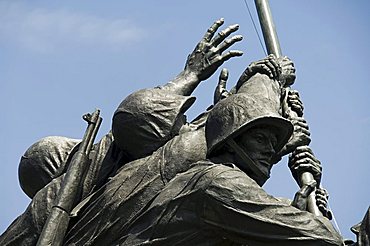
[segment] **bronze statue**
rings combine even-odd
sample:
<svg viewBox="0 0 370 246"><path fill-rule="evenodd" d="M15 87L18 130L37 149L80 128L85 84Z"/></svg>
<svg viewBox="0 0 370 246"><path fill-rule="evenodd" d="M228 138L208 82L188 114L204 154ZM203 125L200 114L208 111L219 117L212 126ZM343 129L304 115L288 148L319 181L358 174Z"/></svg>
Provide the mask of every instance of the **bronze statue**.
<svg viewBox="0 0 370 246"><path fill-rule="evenodd" d="M251 64L243 73L236 85L230 92L226 90L227 70L222 70L215 92L214 105L190 123L186 123L185 112L196 100L191 94L200 82L206 80L228 59L242 55L242 51L225 51L243 38L239 35L228 37L238 29L237 25L230 26L215 35L223 22L221 18L211 26L188 58L184 70L171 81L162 86L135 92L122 101L113 117L112 130L93 147L89 157L92 163L84 176L82 186L91 188L84 190L73 208L67 233L61 244L70 245L125 245L158 244L171 245L175 243L187 245L208 242L215 245L226 243L263 245L267 242L294 245L298 242L308 245L337 245L343 241L329 222L330 214L326 206L327 194L323 189L316 189L317 202L321 215L318 216L306 211L307 197L321 181L321 165L309 147L296 147L310 143L307 123L302 117L303 105L297 93L291 90L283 95L282 76L294 81L295 75L293 63L286 57L278 58L271 56ZM49 215L71 159L79 145L79 141L60 137L43 139L29 149L19 165L22 188L33 199L25 212L13 222L0 238L0 245L35 245ZM293 202L279 200L265 193L261 186L269 178L272 165L294 150L289 162L293 176L298 178L302 172L309 172L316 180L304 185L297 193ZM282 105L287 105L296 113L292 115L284 114ZM25 175L30 169L41 182L36 182Z"/></svg>
<svg viewBox="0 0 370 246"><path fill-rule="evenodd" d="M287 142L293 131L293 127L291 123L279 115L275 110L275 103L270 100L241 93L227 97L215 106L210 113L206 124L207 156L209 160L200 161L194 164L189 170L178 175L168 183L165 187L143 210L138 218L129 225L128 233L120 239L119 244L124 245L200 245L205 242L210 245L342 245L342 238L333 227L327 218L314 215L308 212L300 210L285 202L268 195L260 186L268 179L273 162L274 156ZM311 171L315 172L321 170L316 167L320 165L309 150L301 150L293 153L292 163L298 166L307 155L312 161ZM299 167L294 172L302 172ZM318 172L316 177L320 176Z"/></svg>
<svg viewBox="0 0 370 246"><path fill-rule="evenodd" d="M118 108L113 118L112 133L108 133L94 148L91 155L93 172L89 181L95 184L91 192L96 191L108 181L121 166L129 168L136 165L123 165L133 160L150 155L154 160L156 154L151 155L157 148L165 144L169 146L175 142L181 150L181 145L187 143L189 139L205 146L203 127L205 115L201 116L191 124L185 124L179 137L180 141L174 138L185 123L183 114L191 106L195 99L189 95L201 81L208 78L225 61L233 57L242 55L241 51L231 51L224 53L226 49L236 42L241 40L241 36L227 37L238 29L237 25L228 27L213 38L217 30L223 23L223 19L219 19L211 26L201 41L196 47L193 53L189 55L185 68L176 78L163 86L139 91L125 99ZM64 176L62 171L57 171L60 176L47 177L43 180L52 182L41 184L32 191L36 194L28 208L8 229L0 238L0 242L12 244L27 243L31 245L37 240L51 207ZM197 152L189 151L188 157L184 157L190 163L203 158L205 154L205 147L197 149ZM163 178L163 182L175 175L177 171L181 171L181 167L175 170L168 168L167 172ZM66 146L67 152L74 153L71 149L75 144L61 144L56 142L57 146ZM65 163L57 163L58 159L54 158L56 169L65 169ZM169 153L179 156L178 152L171 148ZM161 160L171 162L170 154ZM145 168L145 161L141 160L138 165L142 165L141 169ZM66 142L71 141L75 143L75 140L61 139ZM156 175L163 175L157 170ZM125 145L124 141L128 141L129 145ZM38 154L37 150L30 153ZM22 235L15 238L14 234ZM138 170L138 176L143 175ZM86 199L91 199L90 193ZM127 188L134 188L128 184ZM37 148L45 145L36 145ZM30 219L33 223L29 224Z"/></svg>
<svg viewBox="0 0 370 246"><path fill-rule="evenodd" d="M242 51L225 51L232 45L242 40L242 36L238 35L228 38L233 33L238 30L239 25L233 25L228 27L213 38L215 34L225 20L221 19L215 22L207 31L202 39L188 57L184 70L172 80L164 85L151 89L142 90L131 95L122 102L113 116L112 133L108 133L95 148L96 155L92 159L106 158L107 152L115 152L110 155L121 155L125 163L148 155L176 135L178 130L174 125L182 126L183 114L194 102L195 98L190 96L200 82L208 78L228 59L242 55ZM30 198L50 181L64 173L66 168L64 164L68 162L69 153L74 153L79 140L57 137L48 137L36 143L27 150L20 163L19 172L21 187ZM27 174L34 174L32 180ZM172 104L165 104L166 100ZM131 138L136 140L130 142ZM122 150L123 153L116 153ZM95 165L101 166L97 162Z"/></svg>

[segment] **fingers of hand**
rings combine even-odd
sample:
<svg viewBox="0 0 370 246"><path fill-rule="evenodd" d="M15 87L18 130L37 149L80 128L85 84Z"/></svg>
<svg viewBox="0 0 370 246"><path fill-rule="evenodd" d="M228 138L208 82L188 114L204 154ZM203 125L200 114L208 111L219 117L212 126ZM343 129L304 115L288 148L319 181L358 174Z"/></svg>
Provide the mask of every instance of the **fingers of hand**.
<svg viewBox="0 0 370 246"><path fill-rule="evenodd" d="M303 104L299 96L300 95L292 94L289 93L287 98L288 102L295 102L301 104Z"/></svg>
<svg viewBox="0 0 370 246"><path fill-rule="evenodd" d="M298 147L297 147L295 151L294 150L293 155L296 155L300 153L307 152L313 155L314 155L313 151L312 150L309 146L300 146Z"/></svg>
<svg viewBox="0 0 370 246"><path fill-rule="evenodd" d="M286 66L293 66L294 68L294 64L292 60L286 56L282 56L284 57L279 57L278 60L279 64L281 64L279 65L283 67Z"/></svg>
<svg viewBox="0 0 370 246"><path fill-rule="evenodd" d="M266 58L266 59L251 63L248 67L246 71L251 76L252 76L256 73L260 73L268 75L271 78L277 77L278 72L276 69L276 68L270 60Z"/></svg>
<svg viewBox="0 0 370 246"><path fill-rule="evenodd" d="M238 30L239 29L239 25L238 24L234 24L219 32L217 36L212 40L212 44L215 48L217 46L226 38L232 33Z"/></svg>
<svg viewBox="0 0 370 246"><path fill-rule="evenodd" d="M308 130L309 128L309 127L305 119L301 117L295 117L291 119L291 122L295 128L296 129L300 128Z"/></svg>
<svg viewBox="0 0 370 246"><path fill-rule="evenodd" d="M316 167L321 173L321 169L322 169L320 161L317 159L315 157L312 152L307 151L301 152L297 152L297 150L295 150L291 156L289 158L289 167L293 168L297 168L300 166L302 166L307 165Z"/></svg>
<svg viewBox="0 0 370 246"><path fill-rule="evenodd" d="M301 108L303 109L304 107L302 101L297 98L293 98L292 96L288 96L287 99L288 104L291 106L298 107L296 108Z"/></svg>
<svg viewBox="0 0 370 246"><path fill-rule="evenodd" d="M318 195L317 192L315 196L315 197L318 205L322 205L326 208L328 200L329 199L325 196Z"/></svg>
<svg viewBox="0 0 370 246"><path fill-rule="evenodd" d="M219 94L218 96L221 97L222 93L226 92L226 84L228 77L229 74L227 69L225 68L223 68L220 74L219 78L218 87L217 85L217 90Z"/></svg>
<svg viewBox="0 0 370 246"><path fill-rule="evenodd" d="M327 209L325 201L321 200L316 200L316 203L320 210L321 211L326 211Z"/></svg>
<svg viewBox="0 0 370 246"><path fill-rule="evenodd" d="M215 104L219 101L225 98L229 95L228 91L226 89L226 84L229 74L228 70L225 68L223 68L220 73L219 78L218 84L215 91L214 96L214 104Z"/></svg>
<svg viewBox="0 0 370 246"><path fill-rule="evenodd" d="M329 197L329 195L326 189L320 187L320 189L319 187L316 191L316 195L319 196L325 197L327 200Z"/></svg>
<svg viewBox="0 0 370 246"><path fill-rule="evenodd" d="M296 139L294 140L299 141L298 137L299 138L306 137L306 138L310 138L310 131L308 129L297 126L294 126L294 132L292 136L292 139Z"/></svg>
<svg viewBox="0 0 370 246"><path fill-rule="evenodd" d="M229 92L225 89L223 89L221 90L216 92L214 98L214 104L218 103L219 101L228 97L229 96Z"/></svg>
<svg viewBox="0 0 370 246"><path fill-rule="evenodd" d="M288 103L292 105L297 105L297 106L302 108L303 110L303 104L301 100L298 92L294 90L289 90L287 98Z"/></svg>
<svg viewBox="0 0 370 246"><path fill-rule="evenodd" d="M224 22L224 19L222 18L214 22L212 26L208 29L203 38L204 41L209 42L210 42L213 37L215 33L218 29Z"/></svg>
<svg viewBox="0 0 370 246"><path fill-rule="evenodd" d="M223 88L226 88L226 82L228 79L229 73L228 69L224 68L223 68L220 73L219 80L219 81L218 85Z"/></svg>
<svg viewBox="0 0 370 246"><path fill-rule="evenodd" d="M289 95L298 97L299 99L300 97L299 92L296 90L290 89L288 92Z"/></svg>
<svg viewBox="0 0 370 246"><path fill-rule="evenodd" d="M243 56L243 52L238 50L232 50L230 51L229 51L223 54L216 57L214 57L216 58L212 61L216 63L220 62L223 62L228 60L233 57Z"/></svg>
<svg viewBox="0 0 370 246"><path fill-rule="evenodd" d="M299 143L303 141L309 141L310 143L310 134L309 130L303 128L297 127L295 127L294 130L294 132L292 136L292 140L294 140Z"/></svg>
<svg viewBox="0 0 370 246"><path fill-rule="evenodd" d="M241 41L244 38L240 35L236 35L232 37L228 39L227 39L220 45L217 48L213 49L213 52L216 53L221 53L223 52L237 42Z"/></svg>
<svg viewBox="0 0 370 246"><path fill-rule="evenodd" d="M275 56L276 55L270 54L265 59L261 60L261 62L268 63L268 65L273 73L273 76L277 78L281 72L281 67L278 62Z"/></svg>
<svg viewBox="0 0 370 246"><path fill-rule="evenodd" d="M293 165L290 165L290 167L291 171L299 175L303 173L304 172L308 172L312 174L314 176L315 180L319 182L321 178L322 169L321 166L316 165L316 163L310 159L308 158L304 158L306 159L303 159L293 163Z"/></svg>
<svg viewBox="0 0 370 246"><path fill-rule="evenodd" d="M277 78L278 76L278 71L272 62L272 60L268 59L266 60L264 60L265 67L266 65L268 68L269 74L268 74L270 78Z"/></svg>
<svg viewBox="0 0 370 246"><path fill-rule="evenodd" d="M271 59L275 59L276 61L276 56L274 54L270 54L265 58Z"/></svg>
<svg viewBox="0 0 370 246"><path fill-rule="evenodd" d="M321 213L325 216L326 216L327 211L327 207L323 204L318 201L316 203Z"/></svg>
<svg viewBox="0 0 370 246"><path fill-rule="evenodd" d="M280 75L281 71L281 68L276 59L274 55L271 56L270 54L269 59L269 60L272 65L274 69L274 75L276 78Z"/></svg>
<svg viewBox="0 0 370 246"><path fill-rule="evenodd" d="M328 195L326 191L326 190L319 188L320 189L316 189L315 196L316 203L320 210L323 214L324 215L326 215L328 211L327 207L328 201Z"/></svg>
<svg viewBox="0 0 370 246"><path fill-rule="evenodd" d="M301 163L301 164L291 167L291 172L293 173L298 177L303 173L307 172L312 174L317 182L320 183L321 177L321 170L314 165L305 163Z"/></svg>
<svg viewBox="0 0 370 246"><path fill-rule="evenodd" d="M291 119L293 125L297 125L302 127L305 128L309 129L309 127L307 121L302 117L296 117L294 118L293 116L292 121Z"/></svg>
<svg viewBox="0 0 370 246"><path fill-rule="evenodd" d="M293 111L297 113L297 115L301 117L302 115L303 117L303 111L304 109L302 105L293 103L289 105Z"/></svg>
<svg viewBox="0 0 370 246"><path fill-rule="evenodd" d="M308 153L312 155L313 157L314 155L310 147L306 145L304 146L298 146L292 153L289 157L289 163L292 162L294 163L296 161L300 158L301 158L302 155L298 155L304 153Z"/></svg>
<svg viewBox="0 0 370 246"><path fill-rule="evenodd" d="M303 152L301 153L293 154L290 159L291 160L289 161L293 163L290 165L295 166L304 163L308 163L318 167L319 168L321 168L321 164L319 160L317 160L313 154L309 152Z"/></svg>
<svg viewBox="0 0 370 246"><path fill-rule="evenodd" d="M274 71L266 64L262 64L256 63L252 65L254 66L249 67L249 69L247 71L250 77L257 73L265 74L272 78L274 77Z"/></svg>

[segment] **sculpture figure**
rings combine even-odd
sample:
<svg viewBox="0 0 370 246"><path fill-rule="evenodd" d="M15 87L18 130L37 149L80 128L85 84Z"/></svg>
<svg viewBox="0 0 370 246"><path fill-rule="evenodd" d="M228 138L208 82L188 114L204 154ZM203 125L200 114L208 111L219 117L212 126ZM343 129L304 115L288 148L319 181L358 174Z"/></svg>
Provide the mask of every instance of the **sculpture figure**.
<svg viewBox="0 0 370 246"><path fill-rule="evenodd" d="M91 159L96 161L92 166L96 166L95 175L99 174L101 166L106 173L114 173L114 168L110 168L101 163L108 162L114 163L118 162L123 163L147 156L157 149L173 137L178 134L179 127L185 123L184 113L194 103L195 98L190 95L200 83L208 78L226 61L234 57L241 56L243 52L235 50L225 51L232 45L242 40L242 35L229 36L239 29L238 25L229 26L215 35L217 31L224 22L221 18L215 22L207 31L203 38L196 46L193 52L189 55L184 69L175 78L164 85L155 88L141 90L127 97L118 108L113 117L112 129L94 148ZM49 182L63 174L70 155L74 153L79 140L60 137L48 137L37 142L28 149L22 158L19 168L19 175L21 187L30 198ZM34 174L30 177L29 173ZM111 167L115 166L106 164Z"/></svg>
<svg viewBox="0 0 370 246"><path fill-rule="evenodd" d="M190 123L186 123L185 112L196 100L191 94L201 81L207 80L227 59L242 55L242 51L225 51L243 38L239 35L227 38L239 28L236 24L214 35L223 23L222 18L213 24L188 58L184 69L176 78L162 86L135 92L122 101L113 117L112 130L93 147L90 157L92 161L90 169L86 171L82 195L76 200L68 232L64 240L65 245L126 245L163 243L167 245L201 243L206 241L213 244L232 243L262 245L266 242L280 242L285 245L296 245L298 241L304 245L336 245L343 240L324 216L330 217L326 204L327 195L324 190L317 189L318 203L323 216L319 217L305 211L307 196L321 179L321 165L309 148L298 148L290 160L290 166L294 177L307 170L314 175L316 182L303 187L297 194L293 202L282 201L270 196L260 187L269 177L272 166L298 146L308 144L310 140L307 124L302 116L303 105L296 92L290 91L287 97L283 98L281 92L282 86L279 80L283 75L295 80L293 63L286 57L276 59L273 55L251 64L244 72L236 85L229 93L226 89L227 70L222 70L215 93L214 108L206 111ZM78 140L57 137L44 139L34 145L27 151L20 164L20 176L22 188L33 199L24 213L14 221L0 238L0 245L35 245L61 185L66 167L78 144ZM286 103L299 115L287 120L282 117L282 102ZM242 228L231 221L225 219L224 215L236 217L235 222L242 223ZM36 182L26 175L31 170L41 182ZM201 231L192 233L197 227ZM262 225L255 228L254 223Z"/></svg>
<svg viewBox="0 0 370 246"><path fill-rule="evenodd" d="M240 35L229 38L227 37L238 29L238 25L234 25L227 28L214 37L217 30L223 23L223 18L213 24L188 58L185 68L177 77L163 86L140 91L128 97L118 108L113 118L112 132L108 133L94 148L91 155L93 169L88 171L85 182L93 183L91 192L96 191L107 182L108 178L115 175L116 171L130 161L149 155L159 147L165 144L169 145L173 143L181 148L181 144L185 144L189 141L204 143L202 129L198 130L204 123L204 117L200 117L191 124L186 124L178 139L172 138L179 134L180 126L185 125L184 113L196 99L189 96L199 83L212 75L222 63L233 57L242 55L242 51L224 51L229 47L242 39ZM58 157L53 160L60 176L51 176L44 179L50 183L43 183L31 189L30 197L36 194L24 214L17 218L0 238L2 244L17 245L21 243L25 245L33 245L37 240L63 179L63 171L66 163L58 163ZM198 148L198 152L189 152L190 157L185 157L191 164L194 160L192 156L198 160L205 156L205 148ZM165 158L155 153L150 158L160 158L164 161L171 162L171 154L167 154ZM74 153L71 149L75 144L67 144L61 146L68 146L60 151ZM164 180L179 171L168 168L168 177L163 177ZM141 161L138 168L145 169L145 161ZM131 142L128 146L119 144L126 141ZM179 155L178 151L171 147L172 153ZM63 139L63 141L69 141L75 143L75 140ZM135 164L126 166L129 170ZM131 148L138 145L144 148ZM76 203L82 200L87 197L81 197ZM37 150L31 153L39 154ZM37 144L36 147L45 147ZM24 183L24 186L33 185ZM133 172L128 172L129 177ZM156 174L162 174L157 170ZM144 174L139 172L138 176ZM134 187L127 185L130 189Z"/></svg>
<svg viewBox="0 0 370 246"><path fill-rule="evenodd" d="M342 245L342 238L333 227L327 218L316 216L308 212L300 210L286 203L267 194L260 186L268 179L273 163L273 156L285 145L293 131L293 127L289 121L283 118L275 111L276 107L273 101L240 93L232 95L218 103L209 114L206 125L207 153L208 160L197 162L187 171L178 175L168 183L165 187L143 210L138 218L130 224L128 234L121 238L120 245L200 245L205 242L209 245ZM294 172L303 172L299 165L310 163L312 172L319 172L319 163L313 155L310 149L301 148L295 151L291 160L291 165L299 167Z"/></svg>

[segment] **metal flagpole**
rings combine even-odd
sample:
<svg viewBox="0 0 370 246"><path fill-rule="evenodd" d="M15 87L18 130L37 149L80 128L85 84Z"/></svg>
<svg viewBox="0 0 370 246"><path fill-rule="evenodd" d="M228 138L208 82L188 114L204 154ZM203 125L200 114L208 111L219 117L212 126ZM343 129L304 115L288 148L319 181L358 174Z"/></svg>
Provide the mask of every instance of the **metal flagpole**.
<svg viewBox="0 0 370 246"><path fill-rule="evenodd" d="M263 34L268 54L273 54L277 57L281 57L282 55L281 48L274 23L269 5L269 4L268 0L255 0L255 3L259 19L260 24Z"/></svg>
<svg viewBox="0 0 370 246"><path fill-rule="evenodd" d="M277 58L282 56L281 48L272 16L268 0L255 0L255 4L264 38L265 44L269 55L270 54L274 54ZM307 207L307 211L319 216L322 216L322 214L317 206L315 196L315 191L313 191L308 198ZM300 178L302 186L311 183L314 179L313 175L308 172L303 172Z"/></svg>

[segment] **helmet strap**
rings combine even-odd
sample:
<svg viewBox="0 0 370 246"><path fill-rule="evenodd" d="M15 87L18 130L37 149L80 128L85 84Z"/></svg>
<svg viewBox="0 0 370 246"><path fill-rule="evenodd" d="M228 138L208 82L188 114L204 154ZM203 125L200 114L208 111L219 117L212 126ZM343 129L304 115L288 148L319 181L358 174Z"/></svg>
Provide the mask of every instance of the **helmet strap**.
<svg viewBox="0 0 370 246"><path fill-rule="evenodd" d="M242 148L236 143L234 139L230 138L227 142L227 143L235 152L248 166L251 172L252 171L257 177L260 177L265 178L266 181L269 177L269 176L270 175L266 174L259 169L257 165Z"/></svg>

